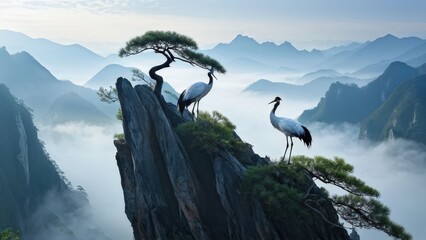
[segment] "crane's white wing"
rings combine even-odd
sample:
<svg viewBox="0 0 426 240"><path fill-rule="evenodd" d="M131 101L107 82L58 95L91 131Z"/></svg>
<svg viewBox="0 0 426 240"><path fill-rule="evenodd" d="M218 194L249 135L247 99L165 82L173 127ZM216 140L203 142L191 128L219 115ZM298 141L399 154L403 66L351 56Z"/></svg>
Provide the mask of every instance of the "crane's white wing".
<svg viewBox="0 0 426 240"><path fill-rule="evenodd" d="M303 136L304 134L304 130L299 122L296 121L292 119L281 117L276 117L275 119L276 123L272 125L288 136L299 137Z"/></svg>
<svg viewBox="0 0 426 240"><path fill-rule="evenodd" d="M186 101L189 100L204 97L208 92L210 90L208 84L201 82L197 82L192 85L187 89L184 98L182 99ZM207 93L206 91L207 89Z"/></svg>

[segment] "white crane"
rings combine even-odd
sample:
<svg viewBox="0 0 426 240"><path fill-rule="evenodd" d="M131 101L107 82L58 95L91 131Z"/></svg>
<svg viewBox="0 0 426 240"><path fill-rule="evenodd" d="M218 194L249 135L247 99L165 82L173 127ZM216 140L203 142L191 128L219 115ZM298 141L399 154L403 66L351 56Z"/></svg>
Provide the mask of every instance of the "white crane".
<svg viewBox="0 0 426 240"><path fill-rule="evenodd" d="M275 112L280 103L282 99L279 97L277 97L268 104L275 102L274 106L270 114L270 120L273 127L284 133L286 137L286 141L287 145L284 154L283 161L285 160L285 156L289 145L288 141L288 137L290 137L291 145L289 157L288 164L290 164L291 155L293 146L293 142L292 137L296 137L303 141L305 145L309 148L312 142L312 137L309 130L298 122L292 119L287 118L283 117L276 117Z"/></svg>
<svg viewBox="0 0 426 240"><path fill-rule="evenodd" d="M177 105L181 115L182 116L184 109L193 103L194 103L192 111L192 117L194 120L194 111L196 104L197 106L197 116L198 118L199 107L199 103L202 98L207 95L212 88L213 84L213 77L217 79L215 75L214 74L214 70L215 69L211 68L207 75L208 75L209 79L209 83L207 84L203 82L197 82L192 85L187 89L182 92L178 100L178 101Z"/></svg>

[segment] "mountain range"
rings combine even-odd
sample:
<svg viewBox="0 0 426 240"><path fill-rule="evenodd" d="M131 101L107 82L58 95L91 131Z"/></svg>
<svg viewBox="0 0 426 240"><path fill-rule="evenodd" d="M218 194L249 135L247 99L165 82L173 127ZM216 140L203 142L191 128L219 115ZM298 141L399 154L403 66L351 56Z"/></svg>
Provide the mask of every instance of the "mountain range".
<svg viewBox="0 0 426 240"><path fill-rule="evenodd" d="M273 82L268 80L262 79L255 82L251 84L242 91L245 93L251 93L274 96L281 96L285 98L297 99L302 100L319 100L325 93L328 89L332 83L338 82L345 83L354 83L360 80L350 77L342 76L340 77L319 77L309 82L302 85L291 84L282 82Z"/></svg>
<svg viewBox="0 0 426 240"><path fill-rule="evenodd" d="M309 110L305 110L299 118L300 121L305 122L314 121L330 123L346 122L355 123L359 123L366 117L379 107L401 83L417 75L418 70L401 62L393 62L386 70L383 74L373 81L361 88L355 85L348 85L340 83L333 83L325 95L314 109Z"/></svg>
<svg viewBox="0 0 426 240"><path fill-rule="evenodd" d="M379 38L367 44L363 47L357 50L347 59L340 64L342 66L356 68L360 68L367 65L379 62L385 60L397 60L398 57L426 42L425 40L415 37L411 37L399 38L395 36L389 34Z"/></svg>
<svg viewBox="0 0 426 240"><path fill-rule="evenodd" d="M362 121L361 130L361 136L370 139L378 141L395 138L401 138L410 139L421 143L426 144L426 75L423 74L406 81L394 91L384 103L366 118Z"/></svg>
<svg viewBox="0 0 426 240"><path fill-rule="evenodd" d="M204 51L207 54L229 65L232 65L243 60L247 62L258 62L270 68L275 69L283 68L286 69L300 69L319 62L324 59L324 55L318 50L309 51L296 49L290 42L285 42L279 45L272 42L267 42L259 43L254 39L250 37L241 35L237 35L230 43L221 43L217 45L212 49Z"/></svg>
<svg viewBox="0 0 426 240"><path fill-rule="evenodd" d="M228 43L220 43L213 48L205 51L204 52L235 68L232 70L251 72L258 72L261 70L267 72L273 72L292 73L296 71L315 71L321 69L330 69L345 72L354 72L356 77L363 76L368 74L368 77L379 75L391 62L398 61L403 61L417 67L424 63L426 59L426 40L415 37L406 37L400 38L389 34L371 41L363 43L353 43L320 51L315 49L311 51L301 50L296 49L291 43L287 42L278 45L271 42L267 42L259 43L254 39L247 36L237 35L233 40Z"/></svg>
<svg viewBox="0 0 426 240"><path fill-rule="evenodd" d="M400 61L416 67L426 62L426 40L415 37L397 37L390 34L362 43L352 43L323 50L314 49L310 51L297 49L291 43L286 41L280 44L269 42L260 43L250 37L239 34L228 43L220 43L211 49L201 51L219 60L233 72L300 73L322 69L330 69L342 72L354 72L353 77L368 77L377 76L384 71L391 62ZM60 79L68 79L78 84L82 84L96 74L99 70L110 64L118 64L127 66L152 65L162 61L159 55L151 52L125 58L119 58L114 52L105 58L78 44L64 45L46 39L32 38L24 34L7 30L0 30L0 47L5 46L10 53L25 51L31 54L44 66Z"/></svg>
<svg viewBox="0 0 426 240"><path fill-rule="evenodd" d="M332 69L320 69L313 72L310 72L305 74L298 79L301 81L308 82L321 77L336 77L345 76L339 72Z"/></svg>
<svg viewBox="0 0 426 240"><path fill-rule="evenodd" d="M116 79L120 77L123 77L128 79L131 80L133 76L132 71L133 68L129 67L125 67L121 65L117 64L110 64L104 67L99 71L82 86L84 86L88 88L96 90L102 87L106 88L104 87L114 86Z"/></svg>
<svg viewBox="0 0 426 240"><path fill-rule="evenodd" d="M5 48L0 48L0 83L6 84L13 94L24 101L30 107L34 110L36 116L43 116L49 109L58 97L68 93L73 92L91 103L98 108L108 116L114 116L118 109L117 105L106 104L101 102L95 91L81 86L76 85L68 81L61 81L57 79L43 66L29 54L26 52L20 52L12 55L7 52Z"/></svg>
<svg viewBox="0 0 426 240"><path fill-rule="evenodd" d="M361 124L360 136L375 140L383 140L391 138L404 138L413 140L421 143L426 144L426 139L423 134L426 128L426 121L424 121L426 105L425 96L426 76L425 74L426 64L418 68L414 68L402 62L393 62L389 66L379 77L365 86L360 88L355 85L347 85L339 83L333 83L325 95L314 109L305 110L299 118L300 122L310 122L341 123L345 122Z"/></svg>
<svg viewBox="0 0 426 240"><path fill-rule="evenodd" d="M58 124L68 122L74 122L83 121L90 124L97 125L109 124L113 122L113 119L102 112L91 102L83 98L78 94L73 92L69 92L56 98L48 110L44 117L44 121L51 124Z"/></svg>
<svg viewBox="0 0 426 240"><path fill-rule="evenodd" d="M4 45L9 53L28 52L44 66L51 71L53 75L63 80L71 80L75 83L80 83L94 75L97 71L108 63L107 59L78 44L65 45L41 38L32 38L22 33L5 30L0 30L0 47Z"/></svg>

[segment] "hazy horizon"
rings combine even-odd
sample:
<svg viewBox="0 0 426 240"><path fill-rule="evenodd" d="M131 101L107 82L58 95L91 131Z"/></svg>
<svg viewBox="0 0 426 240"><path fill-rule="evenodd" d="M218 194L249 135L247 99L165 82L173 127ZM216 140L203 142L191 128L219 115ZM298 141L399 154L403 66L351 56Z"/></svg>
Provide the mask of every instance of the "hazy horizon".
<svg viewBox="0 0 426 240"><path fill-rule="evenodd" d="M351 41L362 42L382 36L389 33L401 37L416 36L426 39L426 17L422 10L426 8L426 3L420 0L404 1L391 1L379 0L367 3L353 0L342 2L337 0L322 2L308 0L302 5L297 1L271 1L266 4L259 0L249 2L240 0L232 1L218 0L203 2L192 0L181 3L169 0L148 0L106 1L102 0L78 1L63 0L59 1L45 0L37 1L20 0L0 3L0 29L6 29L25 33L36 38L46 38L63 43L79 43L102 54L109 52L118 46L124 45L126 41L149 30L172 30L192 36L204 50L218 43L231 41L237 34L249 35L261 42L268 41L279 43L290 41L299 49L325 48Z"/></svg>

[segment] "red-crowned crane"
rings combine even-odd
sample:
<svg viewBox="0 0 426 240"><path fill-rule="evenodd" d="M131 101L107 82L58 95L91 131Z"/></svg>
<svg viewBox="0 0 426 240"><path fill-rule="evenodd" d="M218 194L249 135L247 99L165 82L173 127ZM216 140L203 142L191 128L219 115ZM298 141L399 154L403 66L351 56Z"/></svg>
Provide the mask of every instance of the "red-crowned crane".
<svg viewBox="0 0 426 240"><path fill-rule="evenodd" d="M179 98L177 104L181 115L182 117L184 109L193 103L192 116L193 120L194 118L194 111L196 104L197 106L197 116L198 118L199 107L199 103L202 98L207 95L212 88L213 84L213 77L217 79L215 75L214 74L214 70L215 69L211 68L207 75L208 75L209 79L209 83L207 84L203 82L197 82L192 85L187 89L182 92Z"/></svg>
<svg viewBox="0 0 426 240"><path fill-rule="evenodd" d="M275 102L274 106L270 114L270 119L272 126L285 134L286 138L286 148L284 154L283 161L285 160L285 156L289 145L288 141L288 137L290 137L291 143L288 164L290 164L291 155L293 146L293 142L292 137L296 137L303 141L305 145L309 148L312 142L312 137L309 130L298 122L292 119L287 118L283 117L276 117L275 112L280 103L281 99L280 97L276 97L274 100L269 103L270 104Z"/></svg>

